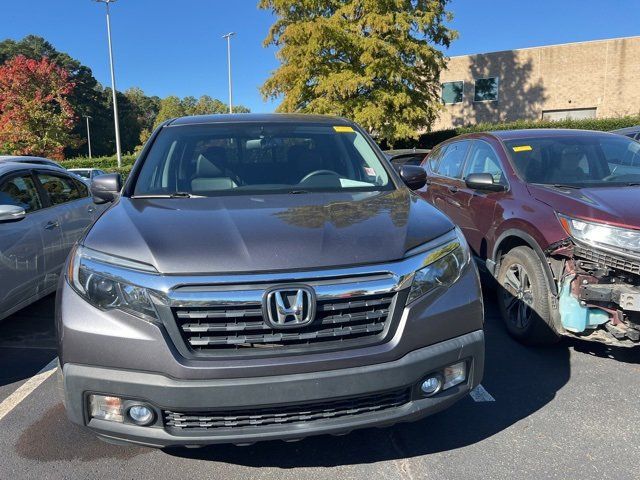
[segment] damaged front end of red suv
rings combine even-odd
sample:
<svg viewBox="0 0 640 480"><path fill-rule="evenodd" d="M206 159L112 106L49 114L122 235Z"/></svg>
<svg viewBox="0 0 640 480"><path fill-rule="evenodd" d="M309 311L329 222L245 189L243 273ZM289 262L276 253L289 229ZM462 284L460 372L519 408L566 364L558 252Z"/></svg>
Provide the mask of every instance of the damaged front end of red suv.
<svg viewBox="0 0 640 480"><path fill-rule="evenodd" d="M640 241L640 231L615 227L565 216L558 215L561 224L570 236L567 240L553 245L546 250L550 265L558 282L558 314L563 330L589 339L620 346L634 346L640 344L640 256L629 253L624 247Z"/></svg>

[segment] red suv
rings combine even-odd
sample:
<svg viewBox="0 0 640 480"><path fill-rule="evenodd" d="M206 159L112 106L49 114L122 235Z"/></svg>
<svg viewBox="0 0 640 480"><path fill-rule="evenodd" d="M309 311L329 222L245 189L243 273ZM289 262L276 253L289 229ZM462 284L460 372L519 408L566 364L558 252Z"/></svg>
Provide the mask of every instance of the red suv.
<svg viewBox="0 0 640 480"><path fill-rule="evenodd" d="M462 229L480 265L498 280L498 303L507 328L514 337L526 343L548 343L558 339L560 335L569 334L613 344L631 346L640 344L640 143L618 135L589 131L547 130L501 131L460 136L438 145L423 162L429 181L418 193L448 215Z"/></svg>

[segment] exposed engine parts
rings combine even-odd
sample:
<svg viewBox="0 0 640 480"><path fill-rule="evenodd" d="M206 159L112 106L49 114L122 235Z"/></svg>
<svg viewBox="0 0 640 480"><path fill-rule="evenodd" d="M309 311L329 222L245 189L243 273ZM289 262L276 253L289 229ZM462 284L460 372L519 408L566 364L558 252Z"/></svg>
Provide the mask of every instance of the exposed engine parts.
<svg viewBox="0 0 640 480"><path fill-rule="evenodd" d="M578 244L567 240L551 247L547 252L551 266L558 283L560 320L566 331L595 340L620 345L632 346L640 342L640 259L635 259L619 253L599 250L586 245Z"/></svg>

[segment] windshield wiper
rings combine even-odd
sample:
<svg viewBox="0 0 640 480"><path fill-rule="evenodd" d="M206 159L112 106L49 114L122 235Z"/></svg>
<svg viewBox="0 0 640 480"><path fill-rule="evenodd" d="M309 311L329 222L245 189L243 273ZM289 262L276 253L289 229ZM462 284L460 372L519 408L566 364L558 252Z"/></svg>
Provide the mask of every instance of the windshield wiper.
<svg viewBox="0 0 640 480"><path fill-rule="evenodd" d="M292 194L305 194L310 193L310 191L301 189L293 189L295 190L291 190L287 193Z"/></svg>
<svg viewBox="0 0 640 480"><path fill-rule="evenodd" d="M568 184L553 184L549 186L551 186L555 188L574 189L580 189L584 187Z"/></svg>
<svg viewBox="0 0 640 480"><path fill-rule="evenodd" d="M186 192L176 192L169 194L151 194L135 195L130 198L137 199L143 199L164 198L203 198L205 197L200 195L196 195Z"/></svg>

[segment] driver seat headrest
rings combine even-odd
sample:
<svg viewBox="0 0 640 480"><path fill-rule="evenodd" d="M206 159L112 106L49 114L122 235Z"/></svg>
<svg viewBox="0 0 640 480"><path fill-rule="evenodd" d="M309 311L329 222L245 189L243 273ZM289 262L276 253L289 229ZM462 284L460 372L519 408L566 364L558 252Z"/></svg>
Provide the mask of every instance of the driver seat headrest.
<svg viewBox="0 0 640 480"><path fill-rule="evenodd" d="M224 175L223 170L226 164L226 152L224 148L220 147L209 147L198 156L196 168L196 177L218 177Z"/></svg>
<svg viewBox="0 0 640 480"><path fill-rule="evenodd" d="M567 147L561 151L559 166L560 170L569 171L578 168L582 170L579 165L585 156L585 152L581 149L572 147Z"/></svg>

